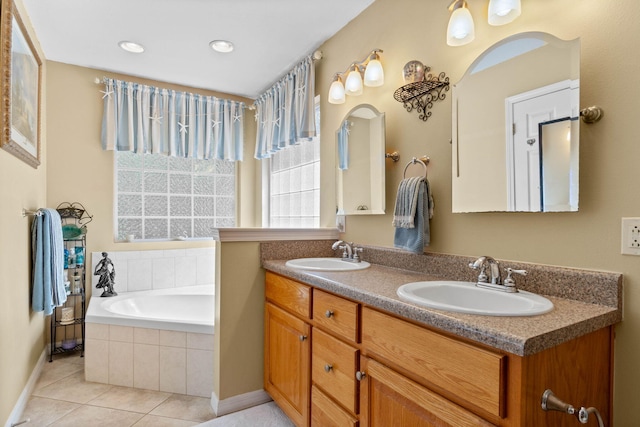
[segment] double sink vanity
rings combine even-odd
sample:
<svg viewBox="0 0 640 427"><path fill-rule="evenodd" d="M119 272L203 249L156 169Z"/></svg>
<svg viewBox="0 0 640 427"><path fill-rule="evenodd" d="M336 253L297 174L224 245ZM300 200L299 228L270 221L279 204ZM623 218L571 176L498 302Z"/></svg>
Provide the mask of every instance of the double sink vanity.
<svg viewBox="0 0 640 427"><path fill-rule="evenodd" d="M577 425L576 417L557 411L543 411L540 397L548 389L572 405L596 407L608 426L611 418L614 325L621 320L621 274L502 262L501 266L529 272L526 277L517 277L518 292L502 292L472 286L479 274L468 266L477 260L468 257L432 254L416 255L392 249L364 247L363 262L346 262L336 257L329 241L262 243L262 265L266 269L265 344L265 389L297 426L481 425L508 426Z"/></svg>

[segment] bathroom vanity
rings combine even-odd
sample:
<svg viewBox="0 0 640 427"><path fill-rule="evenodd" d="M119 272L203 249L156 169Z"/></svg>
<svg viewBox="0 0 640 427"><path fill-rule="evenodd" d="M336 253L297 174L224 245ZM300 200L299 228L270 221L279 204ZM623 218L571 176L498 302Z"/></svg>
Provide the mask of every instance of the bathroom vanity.
<svg viewBox="0 0 640 427"><path fill-rule="evenodd" d="M548 389L575 406L593 406L599 409L607 426L612 418L613 325L621 320L620 304L621 276L615 273L585 272L545 267L526 282L534 289L537 285L535 277L549 281L583 279L578 287L594 285L606 297L603 304L546 294L555 305L553 312L533 317L493 317L454 313L422 308L399 300L394 291L403 283L442 278L447 261L463 263L464 257L434 257L429 261L431 273L423 272L417 264L430 256L412 258L412 269L400 269L378 264L374 258L370 268L352 272L313 272L288 268L282 260L262 260L266 272L265 343L265 388L297 426L387 426L391 425L500 426L576 426L577 420L569 414L542 411L541 395ZM584 298L594 290L573 290L573 297ZM394 263L394 253L389 256L377 255L402 268L402 263ZM375 250L365 250L376 258Z"/></svg>

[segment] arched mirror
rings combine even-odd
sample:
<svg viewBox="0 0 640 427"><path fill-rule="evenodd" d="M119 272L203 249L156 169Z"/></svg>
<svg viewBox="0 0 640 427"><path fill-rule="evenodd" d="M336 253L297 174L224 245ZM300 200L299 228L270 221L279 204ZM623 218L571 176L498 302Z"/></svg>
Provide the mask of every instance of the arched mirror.
<svg viewBox="0 0 640 427"><path fill-rule="evenodd" d="M452 89L453 117L452 142L452 212L524 211L529 212L578 211L579 90L580 40L564 41L546 33L528 32L509 37L492 46L475 60L461 79Z"/></svg>
<svg viewBox="0 0 640 427"><path fill-rule="evenodd" d="M337 215L360 215L385 214L385 115L369 104L362 104L355 107L345 116L336 132L337 174Z"/></svg>

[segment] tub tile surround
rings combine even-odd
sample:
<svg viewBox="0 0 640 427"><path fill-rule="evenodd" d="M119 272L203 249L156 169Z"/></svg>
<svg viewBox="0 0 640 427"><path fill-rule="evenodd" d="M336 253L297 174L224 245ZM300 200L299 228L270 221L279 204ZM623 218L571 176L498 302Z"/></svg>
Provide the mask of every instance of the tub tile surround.
<svg viewBox="0 0 640 427"><path fill-rule="evenodd" d="M113 263L116 273L114 289L118 292L130 292L188 286L211 284L215 283L215 248L205 248L137 251L108 251L109 257ZM92 285L92 295L99 295L102 291L96 288L99 277L93 274L97 264L102 258L102 252L92 252L91 263L91 271L86 273L92 277L86 279Z"/></svg>
<svg viewBox="0 0 640 427"><path fill-rule="evenodd" d="M85 376L87 381L135 388L205 397L210 397L213 390L213 352L214 344L213 335L91 323L86 324Z"/></svg>
<svg viewBox="0 0 640 427"><path fill-rule="evenodd" d="M622 320L622 275L618 273L577 269L500 260L501 266L528 270L527 277L516 277L517 286L521 289L547 296L556 306L552 312L531 318L523 317L509 317L507 322L503 317L481 316L427 309L400 300L396 294L396 289L404 283L426 280L452 280L475 281L478 273L466 266L477 258L463 256L429 253L418 255L395 249L365 246L362 258L373 264L369 269L353 272L313 272L288 268L284 264L288 258L336 256L330 245L335 241L317 241L313 242L270 242L261 244L261 257L263 266L270 270L380 309L519 355L530 355Z"/></svg>

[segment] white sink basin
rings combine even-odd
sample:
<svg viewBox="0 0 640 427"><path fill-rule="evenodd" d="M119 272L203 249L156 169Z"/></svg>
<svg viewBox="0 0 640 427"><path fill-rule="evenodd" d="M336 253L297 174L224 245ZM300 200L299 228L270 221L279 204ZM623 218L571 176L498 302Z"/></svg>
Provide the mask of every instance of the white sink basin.
<svg viewBox="0 0 640 427"><path fill-rule="evenodd" d="M547 313L553 309L553 303L542 296L521 290L516 293L509 293L476 287L474 282L446 281L426 281L403 284L397 291L397 295L404 301L431 308L455 312L495 316L532 316Z"/></svg>
<svg viewBox="0 0 640 427"><path fill-rule="evenodd" d="M334 258L328 257L326 258L300 258L287 261L285 265L292 268L297 268L306 270L321 271L350 271L366 269L371 265L367 261L353 262L345 261L340 258Z"/></svg>

